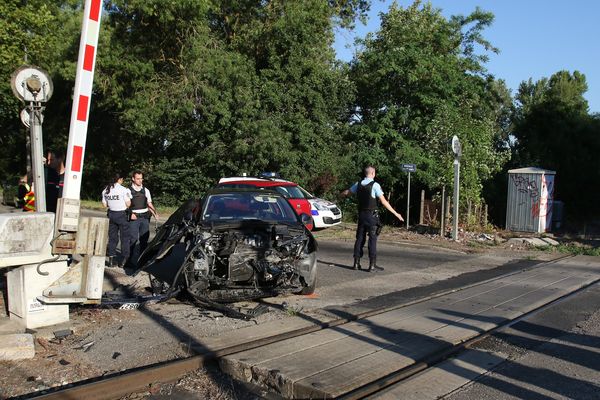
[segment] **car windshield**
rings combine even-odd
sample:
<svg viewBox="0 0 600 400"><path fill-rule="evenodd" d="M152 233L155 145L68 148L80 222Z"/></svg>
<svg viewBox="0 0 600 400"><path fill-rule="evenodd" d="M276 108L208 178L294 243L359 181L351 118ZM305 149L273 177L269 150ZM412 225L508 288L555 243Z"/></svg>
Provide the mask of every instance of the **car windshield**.
<svg viewBox="0 0 600 400"><path fill-rule="evenodd" d="M313 199L316 197L310 193L303 188L299 186L298 185L299 190L303 193L304 197L308 199Z"/></svg>
<svg viewBox="0 0 600 400"><path fill-rule="evenodd" d="M243 193L222 193L210 195L205 202L202 217L204 221L214 221L243 220L256 219L271 222L281 222L298 223L297 217L293 210L287 201L280 196L251 192Z"/></svg>
<svg viewBox="0 0 600 400"><path fill-rule="evenodd" d="M260 182L258 183L225 183L219 184L219 187L238 188L270 188L275 190L287 199L311 199L315 197L299 186L293 185L266 185L262 186Z"/></svg>
<svg viewBox="0 0 600 400"><path fill-rule="evenodd" d="M292 199L300 199L311 198L309 194L298 186L275 186L274 189L278 192L282 194L285 198Z"/></svg>

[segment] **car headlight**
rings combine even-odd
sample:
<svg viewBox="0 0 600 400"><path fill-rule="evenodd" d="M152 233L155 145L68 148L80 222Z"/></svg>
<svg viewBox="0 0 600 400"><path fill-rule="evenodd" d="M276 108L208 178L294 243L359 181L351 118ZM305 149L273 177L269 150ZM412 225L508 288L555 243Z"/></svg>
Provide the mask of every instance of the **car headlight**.
<svg viewBox="0 0 600 400"><path fill-rule="evenodd" d="M326 211L330 209L325 205L318 203L314 203L315 208L320 211Z"/></svg>

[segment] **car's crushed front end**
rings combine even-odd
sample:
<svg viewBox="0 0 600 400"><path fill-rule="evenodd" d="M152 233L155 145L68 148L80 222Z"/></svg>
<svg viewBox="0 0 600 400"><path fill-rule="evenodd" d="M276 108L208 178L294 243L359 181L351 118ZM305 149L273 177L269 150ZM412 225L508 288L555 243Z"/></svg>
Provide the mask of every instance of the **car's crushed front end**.
<svg viewBox="0 0 600 400"><path fill-rule="evenodd" d="M183 205L161 228L139 260L139 270L150 274L153 288L171 294L186 292L198 300L222 303L273 296L285 293L308 294L314 292L316 281L317 245L313 236L303 225L284 198L278 194L263 191L226 189L210 191L202 201L190 201Z"/></svg>

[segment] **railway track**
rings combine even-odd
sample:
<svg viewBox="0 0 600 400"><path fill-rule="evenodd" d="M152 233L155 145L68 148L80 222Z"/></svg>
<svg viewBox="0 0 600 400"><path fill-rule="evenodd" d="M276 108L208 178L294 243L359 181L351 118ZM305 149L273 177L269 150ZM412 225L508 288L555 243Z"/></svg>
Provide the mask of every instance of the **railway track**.
<svg viewBox="0 0 600 400"><path fill-rule="evenodd" d="M261 378L254 379L265 370L265 376L272 372L274 368L282 374L282 387L271 387L271 398L329 398L360 399L371 395L420 372L461 351L491 334L572 295L600 280L600 270L583 272L579 276L574 273L564 273L560 265L571 262L572 255L541 264L525 272L521 271L502 276L405 304L392 306L289 331L200 354L184 359L168 362L82 382L34 397L38 399L117 399L126 395L147 390L150 385L175 381L188 373L218 361L224 370L242 381L248 375L243 368L252 369L253 381L249 384L261 386ZM257 359L256 363L246 365L247 360L266 354L275 354L292 342L297 344L305 340L314 343L319 343L319 337L351 333L341 341L358 337L364 343L366 335L358 328L366 321L380 320L388 315L405 315L394 321L410 320L407 315L418 315L410 310L429 310L428 302L437 305L449 303L448 298L458 304L460 299L473 297L475 293L490 293L508 290L508 282L525 282L529 279L535 290L516 294L515 299L532 298L531 293L542 292L548 295L513 318L509 318L486 329L477 329L477 333L454 341L446 341L432 351L415 356L410 364L398 363L394 370L384 369L377 376L360 379L352 386L344 382L344 388L330 390L305 380L319 375L303 374L309 377L303 380L285 376L285 367L273 367L278 359L285 359L289 354L279 354L267 360ZM397 321L384 329L403 331ZM347 380L347 376L340 372L340 382ZM563 288L558 288L558 282L569 283ZM546 280L548 285L533 284ZM387 350L398 343L382 347ZM478 297L478 304L487 301ZM323 368L324 373L333 368ZM521 274L530 273L530 277ZM512 305L504 307L510 309Z"/></svg>

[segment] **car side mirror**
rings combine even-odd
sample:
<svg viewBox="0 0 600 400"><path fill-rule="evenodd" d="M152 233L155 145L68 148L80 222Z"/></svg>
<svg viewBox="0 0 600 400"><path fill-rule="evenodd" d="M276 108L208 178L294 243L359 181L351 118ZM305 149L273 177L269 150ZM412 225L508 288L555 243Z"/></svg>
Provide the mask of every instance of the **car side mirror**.
<svg viewBox="0 0 600 400"><path fill-rule="evenodd" d="M310 225L313 223L313 220L311 216L307 214L303 213L302 215L301 213L301 221L305 226Z"/></svg>

